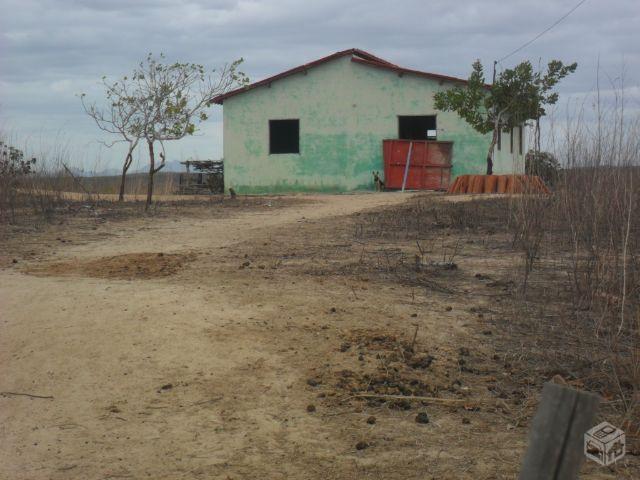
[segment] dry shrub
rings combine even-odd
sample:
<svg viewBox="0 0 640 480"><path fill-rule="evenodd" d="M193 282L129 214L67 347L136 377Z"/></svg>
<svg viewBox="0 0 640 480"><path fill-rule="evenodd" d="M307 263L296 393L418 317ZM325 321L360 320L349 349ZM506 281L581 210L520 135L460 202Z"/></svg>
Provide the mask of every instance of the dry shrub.
<svg viewBox="0 0 640 480"><path fill-rule="evenodd" d="M568 308L559 320L568 355L584 360L591 370L591 386L623 408L628 418L637 418L640 405L640 122L624 120L622 108L614 108L606 112L599 110L595 128L582 121L568 125L560 156L566 167L561 173L553 195L548 198L526 195L513 201L511 211L514 245L523 252L524 264L522 282L525 293L532 270L537 262L548 264L565 279ZM545 300L532 298L528 300L541 302Z"/></svg>

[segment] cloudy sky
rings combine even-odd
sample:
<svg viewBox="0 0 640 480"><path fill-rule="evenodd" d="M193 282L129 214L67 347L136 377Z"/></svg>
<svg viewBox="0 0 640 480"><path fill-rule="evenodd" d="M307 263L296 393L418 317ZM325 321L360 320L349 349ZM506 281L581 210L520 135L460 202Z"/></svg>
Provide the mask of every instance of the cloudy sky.
<svg viewBox="0 0 640 480"><path fill-rule="evenodd" d="M541 32L578 4L578 0L505 1L501 0L395 0L318 0L314 2L293 0L0 0L0 128L15 138L38 148L50 148L52 144L66 148L77 166L82 163L87 170L118 166L121 152L102 148L98 140L106 140L83 112L76 94L84 92L97 101L100 97L99 79L104 75L113 78L127 74L149 52L164 52L168 59L200 63L210 68L243 56L245 60L244 70L253 81L344 48L361 48L403 66L466 78L473 60L479 57L489 69L494 59L500 59ZM640 0L587 0L575 12L533 44L500 63L505 68L526 59L547 61L552 58L579 63L578 73L563 82L560 91L567 98L594 90L599 60L602 84L616 83L624 64L625 82L633 109L640 101ZM197 137L177 142L169 149L169 159L218 158L222 153L221 107L215 106Z"/></svg>

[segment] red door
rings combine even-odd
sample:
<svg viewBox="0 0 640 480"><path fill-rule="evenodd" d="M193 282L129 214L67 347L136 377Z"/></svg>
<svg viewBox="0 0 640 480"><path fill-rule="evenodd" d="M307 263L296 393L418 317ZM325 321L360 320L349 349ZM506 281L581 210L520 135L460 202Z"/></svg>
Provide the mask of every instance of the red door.
<svg viewBox="0 0 640 480"><path fill-rule="evenodd" d="M450 179L452 142L429 141L415 140L394 140L383 140L383 146L385 182L386 187L392 189L402 189L406 170L407 174L405 189L414 190L447 190ZM409 160L409 169L405 168ZM411 151L410 159L408 156Z"/></svg>

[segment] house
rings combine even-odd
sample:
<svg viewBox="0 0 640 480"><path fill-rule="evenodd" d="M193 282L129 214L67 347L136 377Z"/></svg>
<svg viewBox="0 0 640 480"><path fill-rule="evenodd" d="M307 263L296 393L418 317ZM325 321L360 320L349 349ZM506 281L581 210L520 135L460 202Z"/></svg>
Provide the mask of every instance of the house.
<svg viewBox="0 0 640 480"><path fill-rule="evenodd" d="M214 98L214 102L223 106L223 141L226 188L233 187L238 193L343 192L374 188L372 171L385 172L388 186L397 187L411 150L408 188L416 175L430 175L431 182L414 181L418 188L445 188L458 174L486 174L486 152L490 143L490 135L479 134L455 113L435 111L433 97L436 91L467 83L462 79L403 68L359 49L348 49L300 66ZM494 173L524 173L524 135L521 127L511 132L503 132L494 157Z"/></svg>

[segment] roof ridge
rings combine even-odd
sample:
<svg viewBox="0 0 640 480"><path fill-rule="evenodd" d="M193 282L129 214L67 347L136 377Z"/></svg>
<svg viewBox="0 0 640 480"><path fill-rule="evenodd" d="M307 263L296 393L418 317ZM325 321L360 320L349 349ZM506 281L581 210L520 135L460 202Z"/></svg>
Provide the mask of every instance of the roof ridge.
<svg viewBox="0 0 640 480"><path fill-rule="evenodd" d="M375 67L388 69L402 73L410 73L429 78L460 83L467 83L466 80L448 76L408 69L394 64L363 50L355 48L339 51L311 62L306 63L248 85L238 88L217 96L210 100L212 103L223 104L224 100L228 98L262 86L269 85L274 81L281 79L299 72L305 72L309 69L337 58L351 55L351 61Z"/></svg>

